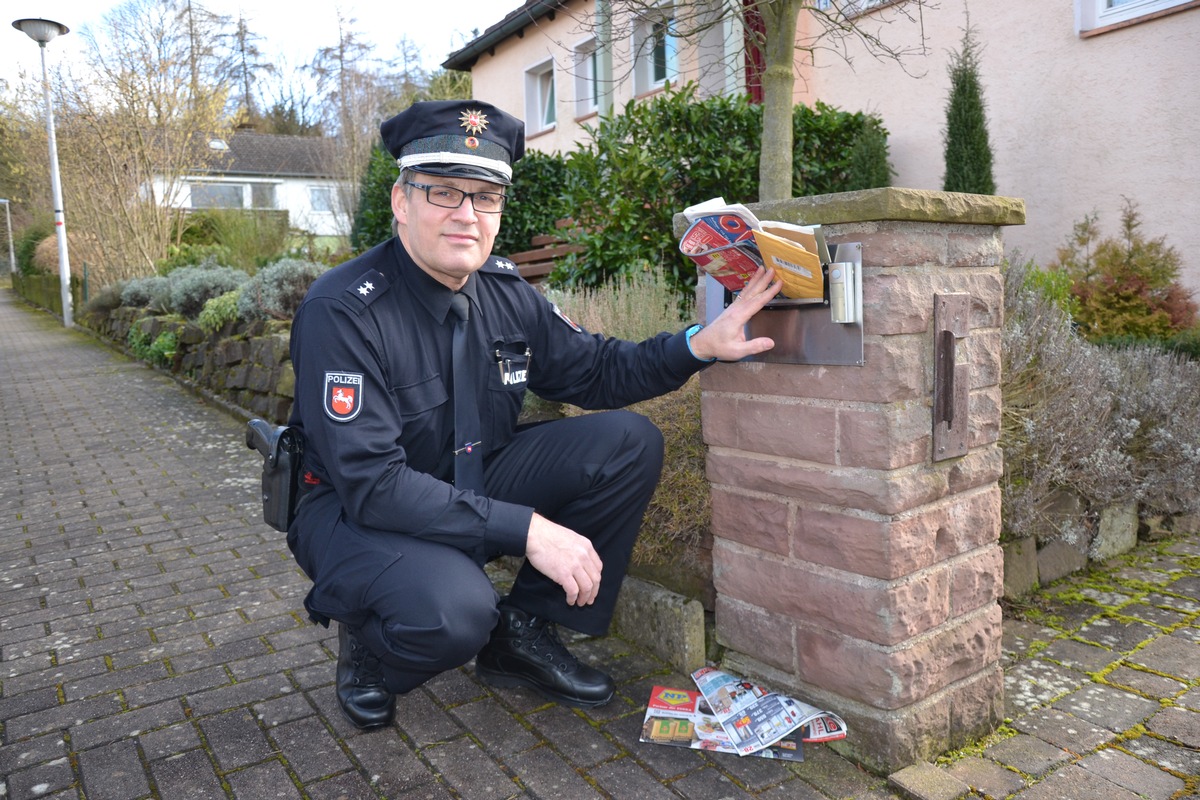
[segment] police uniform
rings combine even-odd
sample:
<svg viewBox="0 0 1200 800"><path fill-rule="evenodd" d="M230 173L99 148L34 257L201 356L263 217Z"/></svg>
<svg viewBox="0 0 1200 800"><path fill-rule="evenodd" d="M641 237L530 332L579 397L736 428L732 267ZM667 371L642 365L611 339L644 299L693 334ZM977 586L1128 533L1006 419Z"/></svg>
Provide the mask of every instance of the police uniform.
<svg viewBox="0 0 1200 800"><path fill-rule="evenodd" d="M325 273L313 285L293 320L291 353L297 381L291 423L304 434L306 489L288 536L289 547L314 584L304 603L315 622L341 621L381 663L388 691L402 694L443 671L467 662L484 646L497 622L497 596L481 567L494 556L522 556L533 511L590 539L604 565L600 590L592 606L568 606L563 588L525 564L507 600L526 612L595 636L606 633L632 545L662 466L662 435L642 416L617 410L525 426L516 424L525 392L588 409L614 409L676 389L706 364L691 354L685 333L662 334L637 344L584 332L520 276L513 262L492 256L460 289L470 302L470 353L482 433L476 446L484 462L484 493L454 487L454 426L451 290L418 267L397 237Z"/></svg>

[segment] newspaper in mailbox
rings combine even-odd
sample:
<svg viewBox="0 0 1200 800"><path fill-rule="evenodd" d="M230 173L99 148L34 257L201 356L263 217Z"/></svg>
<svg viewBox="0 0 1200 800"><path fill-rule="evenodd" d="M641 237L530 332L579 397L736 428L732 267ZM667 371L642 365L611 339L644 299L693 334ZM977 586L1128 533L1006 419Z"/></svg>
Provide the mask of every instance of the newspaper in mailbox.
<svg viewBox="0 0 1200 800"><path fill-rule="evenodd" d="M824 301L824 267L830 260L819 226L803 226L760 220L742 204L726 204L723 198L715 198L684 210L684 214L690 225L679 243L679 250L730 291L740 291L761 266L769 266L783 282L783 295L794 300L816 303Z"/></svg>

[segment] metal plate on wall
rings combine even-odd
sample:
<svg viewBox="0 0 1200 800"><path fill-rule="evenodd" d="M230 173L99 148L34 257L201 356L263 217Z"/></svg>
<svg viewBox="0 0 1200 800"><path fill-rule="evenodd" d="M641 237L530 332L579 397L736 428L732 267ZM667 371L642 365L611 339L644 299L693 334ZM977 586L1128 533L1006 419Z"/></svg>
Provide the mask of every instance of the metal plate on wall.
<svg viewBox="0 0 1200 800"><path fill-rule="evenodd" d="M829 302L815 303L797 301L784 298L772 301L745 325L747 339L766 335L775 341L775 348L743 360L777 363L862 366L864 362L861 287L861 243L846 243L835 246L832 256L834 263L853 263L856 276L854 289L855 323L834 323ZM713 320L733 300L733 295L710 276L705 275L706 319Z"/></svg>

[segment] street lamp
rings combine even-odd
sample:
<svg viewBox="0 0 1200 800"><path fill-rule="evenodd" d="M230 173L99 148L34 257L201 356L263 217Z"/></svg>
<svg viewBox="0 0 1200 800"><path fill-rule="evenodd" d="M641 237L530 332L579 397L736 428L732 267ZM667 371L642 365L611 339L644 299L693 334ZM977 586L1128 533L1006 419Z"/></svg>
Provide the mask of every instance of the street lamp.
<svg viewBox="0 0 1200 800"><path fill-rule="evenodd" d="M72 302L70 283L70 272L65 221L59 172L55 132L46 65L45 48L47 43L57 36L68 33L69 29L60 23L38 18L14 20L13 27L25 33L39 44L43 76L43 89L49 146L50 165L57 241L58 248L63 320L64 327L73 327Z"/></svg>
<svg viewBox="0 0 1200 800"><path fill-rule="evenodd" d="M0 203L4 204L6 213L6 217L10 266L10 271L14 276L17 270L14 250L10 208L10 200L0 198Z"/></svg>

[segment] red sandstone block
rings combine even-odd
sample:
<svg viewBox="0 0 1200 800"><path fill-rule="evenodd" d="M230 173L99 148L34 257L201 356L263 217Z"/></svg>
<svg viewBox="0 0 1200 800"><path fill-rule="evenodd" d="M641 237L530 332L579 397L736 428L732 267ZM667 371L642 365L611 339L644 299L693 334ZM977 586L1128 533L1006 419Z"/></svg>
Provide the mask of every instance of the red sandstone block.
<svg viewBox="0 0 1200 800"><path fill-rule="evenodd" d="M993 328L980 330L972 330L967 338L970 361L970 389L978 389L994 386L1000 384L1001 368L1001 330Z"/></svg>
<svg viewBox="0 0 1200 800"><path fill-rule="evenodd" d="M737 403L737 417L735 421L739 449L760 454L783 456L832 465L837 463L835 442L837 412L832 408L794 402L774 402L770 399L741 398Z"/></svg>
<svg viewBox="0 0 1200 800"><path fill-rule="evenodd" d="M951 586L951 615L955 617L962 616L996 602L1003 593L1003 552L997 543L970 554L962 560L956 561L952 569Z"/></svg>
<svg viewBox="0 0 1200 800"><path fill-rule="evenodd" d="M950 465L945 475L949 494L955 494L992 484L999 480L1003 473L1003 453L997 445L993 444L970 450L966 456L939 463Z"/></svg>
<svg viewBox="0 0 1200 800"><path fill-rule="evenodd" d="M1000 435L1002 406L1001 388L997 385L970 392L968 400L968 417L969 421L968 438L968 446L972 448L981 447L999 442Z"/></svg>
<svg viewBox="0 0 1200 800"><path fill-rule="evenodd" d="M1001 228L990 226L966 226L967 229L959 232L949 232L946 239L947 257L943 263L951 267L995 267L1003 261L1004 252Z"/></svg>
<svg viewBox="0 0 1200 800"><path fill-rule="evenodd" d="M993 483L954 495L952 500L939 508L942 512L935 542L935 557L939 560L946 560L988 545L998 543L1001 524L1001 497L999 487Z"/></svg>
<svg viewBox="0 0 1200 800"><path fill-rule="evenodd" d="M719 446L737 448L736 416L738 395L701 391L701 417L704 442L711 447Z"/></svg>
<svg viewBox="0 0 1200 800"><path fill-rule="evenodd" d="M895 515L931 503L947 494L946 472L922 470L881 471L868 469L823 467L775 457L758 457L753 454L719 448L709 450L706 473L712 483L729 487L732 492L742 488L843 508L856 509L882 515ZM958 461L972 458L968 455Z"/></svg>
<svg viewBox="0 0 1200 800"><path fill-rule="evenodd" d="M717 539L714 543L714 584L718 593L768 611L883 645L892 645L933 629L945 622L949 614L950 570L948 566L937 566L897 580L886 581L789 560Z"/></svg>
<svg viewBox="0 0 1200 800"><path fill-rule="evenodd" d="M893 223L879 223L876 231L863 230L855 233L839 231L838 241L858 241L863 245L862 260L864 266L877 267L902 267L936 265L946 265L948 256L947 237L943 226L905 223L902 230Z"/></svg>
<svg viewBox="0 0 1200 800"><path fill-rule="evenodd" d="M863 288L863 317L864 333L868 335L888 335L926 333L932 330L934 295L965 292L971 296L970 315L970 329L974 331L1000 327L1002 320L1003 283L996 270L927 271L902 267L864 269Z"/></svg>
<svg viewBox="0 0 1200 800"><path fill-rule="evenodd" d="M930 275L909 269L893 269L872 268L864 269L863 284L863 326L865 335L889 335L922 333L929 330L932 322L933 306Z"/></svg>
<svg viewBox="0 0 1200 800"><path fill-rule="evenodd" d="M993 732L1004 721L1004 676L1002 668L998 663L987 666L969 680L963 681L947 690L950 701L950 739L947 747L954 749L964 747Z"/></svg>
<svg viewBox="0 0 1200 800"><path fill-rule="evenodd" d="M867 408L840 408L837 413L838 464L849 467L865 467L875 469L894 469L924 462L928 457L932 437L930 409L927 405L915 403L878 405Z"/></svg>
<svg viewBox="0 0 1200 800"><path fill-rule="evenodd" d="M759 495L742 491L734 492L724 487L714 486L711 493L712 507L711 530L720 532L721 537L782 555L790 554L792 507L780 497Z"/></svg>
<svg viewBox="0 0 1200 800"><path fill-rule="evenodd" d="M997 541L1000 527L999 488L993 487L949 498L902 515L886 518L849 511L845 513L801 506L798 510L791 549L795 556L813 563L885 580L897 579ZM765 549L750 536L737 541ZM713 525L718 536L724 537L724 529Z"/></svg>
<svg viewBox="0 0 1200 800"><path fill-rule="evenodd" d="M795 631L800 676L822 689L882 709L899 709L931 697L955 683L995 667L1001 655L1001 613L998 605L966 617L957 617L925 635L887 647L812 626L802 625Z"/></svg>
<svg viewBox="0 0 1200 800"><path fill-rule="evenodd" d="M725 647L752 655L756 659L792 674L797 672L795 637L796 622L792 619L767 612L724 596L718 595L715 608L716 631L718 642Z"/></svg>

